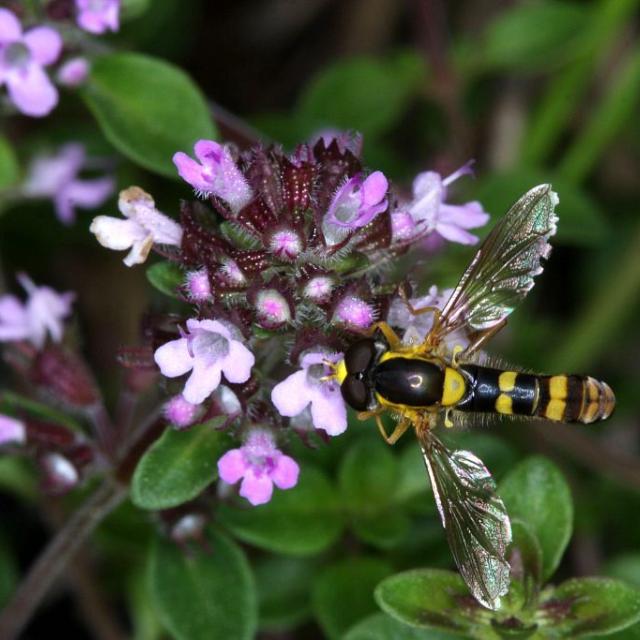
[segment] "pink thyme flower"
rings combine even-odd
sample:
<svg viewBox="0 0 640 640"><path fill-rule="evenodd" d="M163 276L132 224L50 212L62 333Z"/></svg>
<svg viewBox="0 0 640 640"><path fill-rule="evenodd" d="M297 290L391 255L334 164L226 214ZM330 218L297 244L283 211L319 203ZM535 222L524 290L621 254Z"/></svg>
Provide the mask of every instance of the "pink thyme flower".
<svg viewBox="0 0 640 640"><path fill-rule="evenodd" d="M333 316L333 321L352 329L360 330L369 328L375 320L376 316L375 310L371 305L361 298L351 295L346 295L336 306Z"/></svg>
<svg viewBox="0 0 640 640"><path fill-rule="evenodd" d="M189 319L186 324L187 332L180 338L166 343L155 351L154 358L162 373L167 377L177 377L192 371L183 390L184 399L193 404L200 404L220 385L222 373L230 383L243 383L249 379L255 359L252 353L244 346L240 332L232 324L214 320L201 320Z"/></svg>
<svg viewBox="0 0 640 640"><path fill-rule="evenodd" d="M166 419L177 429L183 429L193 424L202 412L201 405L189 403L182 395L176 395L169 400L164 406L163 413Z"/></svg>
<svg viewBox="0 0 640 640"><path fill-rule="evenodd" d="M404 330L402 338L403 342L409 344L416 344L422 342L433 325L433 313L428 312L418 315L412 315L403 299L395 298L391 303L387 317L387 321L390 325ZM420 309L430 306L442 309L452 294L453 289L445 289L439 292L437 286L433 284L425 296L410 299L409 301L414 309ZM469 343L468 336L462 331L456 331L446 336L445 342L450 352L456 346L466 347Z"/></svg>
<svg viewBox="0 0 640 640"><path fill-rule="evenodd" d="M199 140L194 147L197 162L181 151L174 154L173 161L177 168L180 176L195 189L197 193L203 196L215 195L226 202L234 213L240 211L251 199L253 194L248 183L234 161L228 148L213 141L205 140Z"/></svg>
<svg viewBox="0 0 640 640"><path fill-rule="evenodd" d="M63 320L71 314L71 305L75 295L70 292L59 294L49 287L43 286L37 287L26 274L19 274L18 279L28 295L27 303L23 304L18 298L12 295L0 296L0 342L27 340L33 343L38 349L44 345L48 333L55 342L59 342L62 338L64 328Z"/></svg>
<svg viewBox="0 0 640 640"><path fill-rule="evenodd" d="M239 494L255 506L269 502L273 492L273 485L284 490L293 488L297 484L299 473L299 466L292 458L284 454L277 448L272 433L263 429L252 429L248 435L242 447L228 451L218 460L218 470L220 478L228 484L234 484L242 480Z"/></svg>
<svg viewBox="0 0 640 640"><path fill-rule="evenodd" d="M21 112L30 116L39 117L47 115L58 103L58 92L42 68L55 62L59 55L62 47L62 39L55 29L43 26L34 28L24 33L17 17L9 9L0 8L0 85L6 83L10 99Z"/></svg>
<svg viewBox="0 0 640 640"><path fill-rule="evenodd" d="M281 415L287 417L294 417L300 415L310 404L312 421L315 428L324 430L328 435L335 436L344 432L347 426L347 418L346 407L337 382L332 379L323 379L332 372L324 361L338 362L342 354L330 354L317 351L305 353L301 361L301 369L292 374L273 388L271 396L272 401Z"/></svg>
<svg viewBox="0 0 640 640"><path fill-rule="evenodd" d="M261 290L256 293L254 303L257 319L262 328L274 330L281 327L292 319L292 314L290 305L287 299L277 289L271 288Z"/></svg>
<svg viewBox="0 0 640 640"><path fill-rule="evenodd" d="M61 147L57 153L37 156L30 167L29 173L22 187L22 191L26 197L53 199L57 217L64 224L72 224L77 216L74 207L92 209L102 205L115 189L115 181L110 177L83 180L78 178L79 173L86 163L86 154L84 146L78 143L71 143Z"/></svg>
<svg viewBox="0 0 640 640"><path fill-rule="evenodd" d="M62 85L70 88L74 88L83 85L88 77L90 69L90 63L86 58L80 57L75 57L65 62L58 71L57 76L57 80Z"/></svg>
<svg viewBox="0 0 640 640"><path fill-rule="evenodd" d="M413 184L413 199L406 207L392 214L392 228L394 241L399 242L421 238L434 231L449 241L465 244L475 244L479 238L465 230L485 225L489 218L479 202L474 201L459 205L445 204L448 186L463 175L471 174L470 162L444 179L437 172L423 172L416 177Z"/></svg>
<svg viewBox="0 0 640 640"><path fill-rule="evenodd" d="M188 296L195 302L203 302L210 299L212 293L207 270L205 268L194 271L188 272L185 279L185 286Z"/></svg>
<svg viewBox="0 0 640 640"><path fill-rule="evenodd" d="M124 259L124 263L128 266L144 263L154 243L160 244L180 246L182 239L182 227L170 218L156 209L154 200L151 196L138 187L133 186L121 191L118 204L119 209L126 220L108 216L99 216L94 219L90 227L90 231L95 234L98 241L101 245L114 250L122 250L131 249L129 253Z"/></svg>
<svg viewBox="0 0 640 640"><path fill-rule="evenodd" d="M102 34L109 30L114 32L119 30L119 22L120 0L76 0L77 17L76 15L77 24L84 30L94 34Z"/></svg>
<svg viewBox="0 0 640 640"><path fill-rule="evenodd" d="M0 414L0 445L11 444L24 444L26 440L26 427L23 422L7 415Z"/></svg>
<svg viewBox="0 0 640 640"><path fill-rule="evenodd" d="M347 181L336 193L324 217L322 226L325 238L329 244L337 244L350 232L366 225L387 208L388 202L386 196L388 188L388 181L382 172L376 171L364 179L360 173Z"/></svg>

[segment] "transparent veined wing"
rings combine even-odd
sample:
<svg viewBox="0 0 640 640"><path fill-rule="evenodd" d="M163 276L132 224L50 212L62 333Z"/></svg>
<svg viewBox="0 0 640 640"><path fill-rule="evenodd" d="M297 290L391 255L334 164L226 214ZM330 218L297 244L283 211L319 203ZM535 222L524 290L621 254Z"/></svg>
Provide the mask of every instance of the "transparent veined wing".
<svg viewBox="0 0 640 640"><path fill-rule="evenodd" d="M554 210L559 201L557 195L547 183L533 188L521 197L497 224L486 238L445 305L439 322L434 328L432 337L440 337L463 327L470 332L488 329L503 321L524 298L534 284L534 277L542 272L541 259L549 256L551 246L547 240L556 233L557 217Z"/></svg>
<svg viewBox="0 0 640 640"><path fill-rule="evenodd" d="M494 610L500 607L500 598L508 592L510 581L510 567L506 559L507 548L511 541L511 530L510 521L504 504L497 494L494 480L482 461L469 451L460 450L450 451L430 432L425 432L419 436L423 455L440 515L455 562L462 576L474 597L484 606Z"/></svg>

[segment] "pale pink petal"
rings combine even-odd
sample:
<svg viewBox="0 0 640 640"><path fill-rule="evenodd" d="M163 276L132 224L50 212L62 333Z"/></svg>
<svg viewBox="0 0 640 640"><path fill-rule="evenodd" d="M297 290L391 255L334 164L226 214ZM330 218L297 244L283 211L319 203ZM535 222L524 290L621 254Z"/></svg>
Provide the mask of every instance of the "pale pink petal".
<svg viewBox="0 0 640 640"><path fill-rule="evenodd" d="M271 473L271 478L276 486L281 489L289 489L293 487L297 484L300 470L298 465L293 458L285 455L282 455L277 459L275 468Z"/></svg>
<svg viewBox="0 0 640 640"><path fill-rule="evenodd" d="M186 338L180 338L166 343L157 349L154 354L154 360L159 367L163 375L167 377L176 377L184 374L193 368L193 360L189 352L188 346ZM194 402L185 396L186 399L193 404L200 404L200 402Z"/></svg>
<svg viewBox="0 0 640 640"><path fill-rule="evenodd" d="M23 42L26 44L37 63L45 66L51 64L57 60L62 49L62 39L58 32L51 28L42 26L34 28L28 31L23 38Z"/></svg>
<svg viewBox="0 0 640 640"><path fill-rule="evenodd" d="M12 71L6 78L10 98L22 113L36 117L46 116L56 105L58 101L58 92L42 68L38 64L30 63L25 68Z"/></svg>
<svg viewBox="0 0 640 640"><path fill-rule="evenodd" d="M19 20L12 12L4 8L0 8L0 43L9 43L20 39L22 34L22 28Z"/></svg>
<svg viewBox="0 0 640 640"><path fill-rule="evenodd" d="M92 222L89 229L96 237L99 243L104 247L116 250L124 250L130 248L134 243L143 239L147 236L147 232L136 222L132 220L124 220L109 216L98 216Z"/></svg>
<svg viewBox="0 0 640 640"><path fill-rule="evenodd" d="M229 484L234 484L240 480L244 475L248 468L241 449L234 449L225 453L218 461L217 465L220 478L225 482Z"/></svg>
<svg viewBox="0 0 640 640"><path fill-rule="evenodd" d="M428 194L433 194L437 196L435 200L440 201L443 193L443 188L441 176L437 172L428 171L418 174L415 178L412 185L414 198L419 199Z"/></svg>
<svg viewBox="0 0 640 640"><path fill-rule="evenodd" d="M16 296L9 294L0 297L0 323L18 324L25 321L26 317L26 310L24 305Z"/></svg>
<svg viewBox="0 0 640 640"><path fill-rule="evenodd" d="M251 370L255 363L255 358L251 351L241 343L232 339L229 343L229 351L227 355L220 363L224 374L227 380L232 383L239 383L246 382L249 378L251 374Z"/></svg>
<svg viewBox="0 0 640 640"><path fill-rule="evenodd" d="M366 206L370 206L378 204L384 197L388 189L388 183L387 179L381 171L376 171L367 177L362 185L363 199L363 204Z"/></svg>
<svg viewBox="0 0 640 640"><path fill-rule="evenodd" d="M265 474L257 476L250 467L245 475L240 487L240 495L248 500L251 504L255 506L269 502L272 496L273 490L273 484L271 478Z"/></svg>
<svg viewBox="0 0 640 640"><path fill-rule="evenodd" d="M314 427L323 430L329 435L334 436L339 435L345 431L347 427L347 412L345 403L337 386L333 385L320 390L319 388L313 395L311 406L311 414Z"/></svg>
<svg viewBox="0 0 640 640"><path fill-rule="evenodd" d="M233 338L229 329L226 325L217 320L206 319L202 320L189 319L187 322L187 327L190 333L194 331L194 330L199 329L214 333L218 333L231 342Z"/></svg>
<svg viewBox="0 0 640 640"><path fill-rule="evenodd" d="M88 180L75 180L69 183L62 192L61 196L69 200L71 204L83 208L94 208L102 205L109 196L114 192L115 186L115 181L109 177L104 177Z"/></svg>
<svg viewBox="0 0 640 640"><path fill-rule="evenodd" d="M203 167L183 152L176 152L173 157L173 161L181 178L189 184L195 189L201 191L206 192L210 189L211 185L210 181L206 179L203 173Z"/></svg>
<svg viewBox="0 0 640 640"><path fill-rule="evenodd" d="M90 69L90 65L87 59L81 57L77 57L69 60L60 67L57 73L58 82L64 86L74 88L83 84L88 77Z"/></svg>
<svg viewBox="0 0 640 640"><path fill-rule="evenodd" d="M467 245L472 245L477 243L479 239L478 237L472 234L456 225L452 224L438 223L436 226L436 231L442 236L449 241Z"/></svg>
<svg viewBox="0 0 640 640"><path fill-rule="evenodd" d="M455 205L443 204L441 205L438 217L439 222L456 225L465 229L480 227L487 223L489 219L489 214L484 211L481 204L475 200L462 205Z"/></svg>
<svg viewBox="0 0 640 640"><path fill-rule="evenodd" d="M306 381L307 374L305 370L299 370L289 376L273 388L271 395L272 402L276 407L281 416L292 417L301 413L310 402L309 391Z"/></svg>
<svg viewBox="0 0 640 640"><path fill-rule="evenodd" d="M207 366L201 360L195 359L193 366L193 371L186 383L183 391L183 395L186 400L194 404L200 404L206 400L220 384L221 376L220 364L216 362Z"/></svg>
<svg viewBox="0 0 640 640"><path fill-rule="evenodd" d="M26 441L26 428L23 422L12 417L0 414L0 445L13 443L22 444Z"/></svg>

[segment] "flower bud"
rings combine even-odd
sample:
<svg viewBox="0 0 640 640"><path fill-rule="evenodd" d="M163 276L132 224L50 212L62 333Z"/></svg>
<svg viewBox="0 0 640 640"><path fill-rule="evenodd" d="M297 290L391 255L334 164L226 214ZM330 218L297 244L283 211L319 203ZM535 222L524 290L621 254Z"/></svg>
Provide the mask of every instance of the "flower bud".
<svg viewBox="0 0 640 640"><path fill-rule="evenodd" d="M363 330L369 328L375 320L376 313L374 308L364 300L356 296L348 295L339 302L334 310L333 321L348 328L358 330Z"/></svg>
<svg viewBox="0 0 640 640"><path fill-rule="evenodd" d="M254 304L258 323L262 328L269 329L276 329L281 327L292 320L292 313L290 305L287 299L276 289L270 288L259 291L256 295Z"/></svg>
<svg viewBox="0 0 640 640"><path fill-rule="evenodd" d="M43 476L43 488L49 495L64 495L73 489L79 483L79 474L75 466L64 456L58 453L47 453L40 460L40 465Z"/></svg>

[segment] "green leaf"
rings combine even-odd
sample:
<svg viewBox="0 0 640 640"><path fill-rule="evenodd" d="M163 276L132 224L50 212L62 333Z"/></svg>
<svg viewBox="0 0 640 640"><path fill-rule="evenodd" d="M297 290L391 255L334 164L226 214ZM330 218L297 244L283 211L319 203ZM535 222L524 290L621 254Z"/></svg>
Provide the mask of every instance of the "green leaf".
<svg viewBox="0 0 640 640"><path fill-rule="evenodd" d="M82 432L83 430L79 423L70 415L57 409L33 399L5 389L0 392L0 412L7 412L11 414L18 410L26 412L37 418L63 425L76 432Z"/></svg>
<svg viewBox="0 0 640 640"><path fill-rule="evenodd" d="M317 562L311 560L281 556L270 555L256 562L254 568L258 592L260 629L274 632L285 631L299 625L311 616L310 594L312 581L316 571Z"/></svg>
<svg viewBox="0 0 640 640"><path fill-rule="evenodd" d="M135 53L114 53L97 58L92 67L90 79L82 94L108 140L122 153L141 166L169 177L178 177L172 161L173 154L177 151L191 152L194 143L199 139L215 139L217 134L205 99L191 79L180 69L164 61Z"/></svg>
<svg viewBox="0 0 640 640"><path fill-rule="evenodd" d="M166 540L157 539L152 549L148 572L151 596L155 608L162 622L173 637L179 640L250 640L254 638L257 625L257 600L253 576L243 551L227 537L215 532L208 532L209 550L191 548L188 554Z"/></svg>
<svg viewBox="0 0 640 640"><path fill-rule="evenodd" d="M375 558L357 557L344 560L326 567L314 584L312 595L312 604L314 613L327 637L331 640L341 638L344 632L364 616L376 610L373 594L374 589L379 582L391 573L391 567L385 562Z"/></svg>
<svg viewBox="0 0 640 640"><path fill-rule="evenodd" d="M301 556L318 553L331 545L339 536L343 527L343 518L334 488L324 474L316 469L307 465L302 468L297 486L292 489L283 491L275 489L273 497L269 503L256 507L251 507L245 503L240 506L221 505L218 511L218 520L227 527L240 539L255 546L286 555Z"/></svg>
<svg viewBox="0 0 640 640"><path fill-rule="evenodd" d="M536 538L527 524L513 517L511 521L512 533L512 540L509 550L508 557L511 568L511 585L505 600L507 607L511 610L518 610L532 606L536 603L542 583L542 551Z"/></svg>
<svg viewBox="0 0 640 640"><path fill-rule="evenodd" d="M344 637L344 640L456 640L459 636L429 629L430 630L421 629L410 627L383 613L377 613L366 618L349 630Z"/></svg>
<svg viewBox="0 0 640 640"><path fill-rule="evenodd" d="M123 22L139 17L148 10L151 0L122 0L121 9L121 18Z"/></svg>
<svg viewBox="0 0 640 640"><path fill-rule="evenodd" d="M485 37L484 62L487 67L515 70L548 70L550 66L556 66L565 62L576 53L576 44L580 42L581 29L588 17L583 7L576 3L545 0L532 3L516 4L511 9L502 12L491 22Z"/></svg>
<svg viewBox="0 0 640 640"><path fill-rule="evenodd" d="M492 225L501 218L519 197L534 186L543 183L551 183L559 196L560 202L556 211L559 217L557 236L551 239L552 245L555 241L569 244L590 245L604 242L607 238L608 228L606 220L599 206L578 186L561 176L548 174L538 170L526 168L520 168L513 171L493 175L480 179L474 195L483 203L484 208L492 214Z"/></svg>
<svg viewBox="0 0 640 640"><path fill-rule="evenodd" d="M559 171L566 180L573 182L579 182L585 179L588 174L601 160L610 141L623 131L623 128L637 110L640 99L640 50L638 49L629 56L598 106L591 108L590 119L567 152L559 167Z"/></svg>
<svg viewBox="0 0 640 640"><path fill-rule="evenodd" d="M217 461L227 445L227 436L214 429L224 423L225 417L221 416L199 425L195 425L184 431L178 431L170 427L166 429L164 433L143 455L133 475L131 497L133 502L140 508L155 510L174 507L194 498L218 477L217 468Z"/></svg>
<svg viewBox="0 0 640 640"><path fill-rule="evenodd" d="M510 517L520 519L526 523L539 542L542 553L543 569L542 574L543 580L548 579L556 569L571 536L573 520L573 505L569 487L557 467L547 459L540 457L531 457L522 462L507 475L499 486L499 493L505 504Z"/></svg>
<svg viewBox="0 0 640 640"><path fill-rule="evenodd" d="M0 135L0 190L4 189L13 185L18 181L19 175L19 165L13 149L10 143L5 137Z"/></svg>
<svg viewBox="0 0 640 640"><path fill-rule="evenodd" d="M613 577L628 581L630 583L640 587L640 552L628 553L616 557L606 565L606 574Z"/></svg>
<svg viewBox="0 0 640 640"><path fill-rule="evenodd" d="M147 268L146 273L147 278L152 285L163 294L173 297L177 297L176 291L184 282L184 274L180 266L172 262L166 261L162 261L154 264Z"/></svg>
<svg viewBox="0 0 640 640"><path fill-rule="evenodd" d="M404 623L416 627L431 627L453 633L473 635L473 630L480 624L479 620L486 614L486 610L469 596L469 591L461 577L454 572L432 569L419 569L399 573L383 580L378 586L375 592L375 598L382 610Z"/></svg>
<svg viewBox="0 0 640 640"><path fill-rule="evenodd" d="M387 446L380 439L375 440L361 440L350 449L344 459L338 475L342 498L348 511L351 526L356 534L364 541L382 548L390 548L396 546L406 534L410 522L398 505L393 502L397 489L400 471L398 462Z"/></svg>
<svg viewBox="0 0 640 640"><path fill-rule="evenodd" d="M540 610L549 617L554 636L574 638L598 634L604 634L621 630L640 620L640 589L611 578L578 578L566 581L550 592L541 604Z"/></svg>
<svg viewBox="0 0 640 640"><path fill-rule="evenodd" d="M320 129L332 127L340 129L361 131L365 138L378 136L388 130L398 122L412 99L425 84L425 69L421 56L416 52L404 52L386 59L375 59L363 57L340 61L334 65L326 68L308 84L299 102L297 117L304 122L308 135Z"/></svg>

